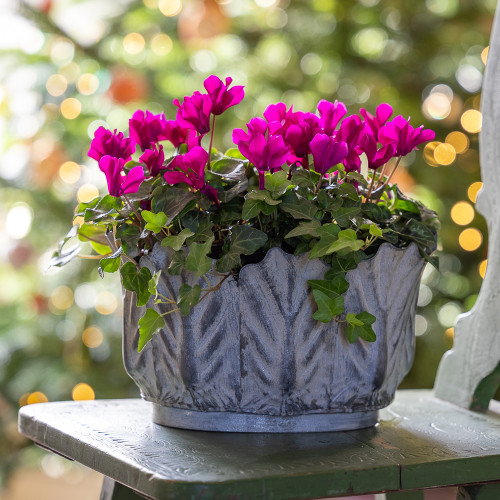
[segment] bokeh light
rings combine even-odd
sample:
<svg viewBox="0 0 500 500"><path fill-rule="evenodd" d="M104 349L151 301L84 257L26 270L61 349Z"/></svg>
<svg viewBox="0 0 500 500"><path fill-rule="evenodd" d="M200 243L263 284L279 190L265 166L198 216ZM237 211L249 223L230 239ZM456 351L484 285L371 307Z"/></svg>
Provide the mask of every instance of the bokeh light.
<svg viewBox="0 0 500 500"><path fill-rule="evenodd" d="M98 327L94 326L89 326L83 331L82 336L82 340L85 346L89 348L94 348L98 347L102 344L103 340L103 333Z"/></svg>
<svg viewBox="0 0 500 500"><path fill-rule="evenodd" d="M484 279L486 273L487 267L487 259L481 261L478 268L479 273L481 277L482 278Z"/></svg>
<svg viewBox="0 0 500 500"><path fill-rule="evenodd" d="M94 93L98 90L99 84L99 80L95 74L85 73L78 78L77 83L77 88L80 93L84 95L90 95Z"/></svg>
<svg viewBox="0 0 500 500"><path fill-rule="evenodd" d="M151 40L151 48L154 53L159 56L164 56L171 52L173 45L172 39L168 35L163 33L160 33L153 36Z"/></svg>
<svg viewBox="0 0 500 500"><path fill-rule="evenodd" d="M30 206L23 202L19 202L14 205L8 211L5 221L5 231L10 238L19 240L25 237L29 233L33 219L33 212Z"/></svg>
<svg viewBox="0 0 500 500"><path fill-rule="evenodd" d="M451 217L454 222L459 225L466 225L470 223L474 219L475 213L474 209L470 203L463 201L461 201L452 206L451 213Z"/></svg>
<svg viewBox="0 0 500 500"><path fill-rule="evenodd" d="M488 46L484 48L481 53L481 59L484 65L488 64L487 63L487 61L489 50L489 46Z"/></svg>
<svg viewBox="0 0 500 500"><path fill-rule="evenodd" d="M80 179L81 175L81 167L75 162L71 161L67 161L62 164L59 169L59 175L62 181L68 184L74 184Z"/></svg>
<svg viewBox="0 0 500 500"><path fill-rule="evenodd" d="M454 148L451 144L445 143L441 143L437 145L433 153L434 159L435 162L440 165L451 165L455 161L456 157L456 152Z"/></svg>
<svg viewBox="0 0 500 500"><path fill-rule="evenodd" d="M468 196L470 200L474 203L476 202L477 196L479 192L483 186L483 182L473 182L469 187L467 191Z"/></svg>
<svg viewBox="0 0 500 500"><path fill-rule="evenodd" d="M67 119L75 119L80 115L82 108L81 102L75 98L71 97L66 99L62 102L60 107L62 116Z"/></svg>
<svg viewBox="0 0 500 500"><path fill-rule="evenodd" d="M75 385L72 391L72 399L76 401L91 400L95 400L95 393L91 386L85 383L80 383Z"/></svg>
<svg viewBox="0 0 500 500"><path fill-rule="evenodd" d="M117 300L114 294L108 291L101 291L97 296L95 300L95 308L98 313L105 315L113 314L116 311L118 304Z"/></svg>
<svg viewBox="0 0 500 500"><path fill-rule="evenodd" d="M463 133L459 131L454 131L449 133L446 137L445 142L451 145L455 150L457 154L461 154L466 152L468 150L470 142L468 137Z"/></svg>
<svg viewBox="0 0 500 500"><path fill-rule="evenodd" d="M78 202L82 203L86 203L99 196L99 191L97 187L93 184L86 183L79 188L77 192L77 196Z"/></svg>
<svg viewBox="0 0 500 500"><path fill-rule="evenodd" d="M54 289L50 296L49 302L52 306L58 310L63 311L69 309L73 305L74 299L73 291L68 287L63 285Z"/></svg>
<svg viewBox="0 0 500 500"><path fill-rule="evenodd" d="M63 75L59 74L54 74L49 77L46 83L46 88L49 94L56 97L64 94L68 86L67 79Z"/></svg>
<svg viewBox="0 0 500 500"><path fill-rule="evenodd" d="M481 233L478 229L474 228L467 228L460 233L459 238L459 245L465 250L471 252L477 250L481 246L483 238Z"/></svg>
<svg viewBox="0 0 500 500"><path fill-rule="evenodd" d="M482 125L482 115L480 111L473 109L471 109L464 112L460 118L460 122L462 126L467 132L472 133L476 133L480 132Z"/></svg>
<svg viewBox="0 0 500 500"><path fill-rule="evenodd" d="M168 17L172 17L178 15L182 10L182 4L181 0L159 0L158 5L160 12L164 15Z"/></svg>
<svg viewBox="0 0 500 500"><path fill-rule="evenodd" d="M35 391L28 396L26 402L28 405L48 402L48 400L47 396L43 393L39 391Z"/></svg>
<svg viewBox="0 0 500 500"><path fill-rule="evenodd" d="M139 54L145 47L145 41L143 36L139 33L132 32L126 35L123 40L123 46L126 52L130 54Z"/></svg>

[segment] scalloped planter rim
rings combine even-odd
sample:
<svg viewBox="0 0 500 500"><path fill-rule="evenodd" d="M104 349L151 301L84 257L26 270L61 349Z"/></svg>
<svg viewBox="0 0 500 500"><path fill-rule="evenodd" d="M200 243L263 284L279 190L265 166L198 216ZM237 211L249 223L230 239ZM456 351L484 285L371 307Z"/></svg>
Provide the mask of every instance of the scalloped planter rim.
<svg viewBox="0 0 500 500"><path fill-rule="evenodd" d="M166 325L141 352L137 353L138 321L145 309L135 307L135 296L130 292L124 292L124 338L123 351L125 368L139 387L143 398L154 403L153 422L168 426L200 430L242 432L313 432L356 429L372 426L377 422L378 410L390 404L397 387L412 365L415 345L414 324L420 278L425 262L414 243L403 250L384 243L375 255L347 273L350 286L345 296L345 311L357 313L363 309L375 315L376 342L370 343L360 340L351 345L346 338L343 325L335 322L324 324L312 319L315 307L307 279L322 279L328 267L321 259L309 260L307 255L293 256L277 248L271 249L260 263L243 266L238 281L228 278L218 291L210 294L185 317L177 313L166 316ZM181 283L204 285L204 280L188 272L172 277L165 272L160 276L159 289L163 295L175 297ZM167 267L171 250L157 245L149 255L141 258L140 265L146 266L153 272ZM164 305L155 305L147 304L162 313L167 311Z"/></svg>

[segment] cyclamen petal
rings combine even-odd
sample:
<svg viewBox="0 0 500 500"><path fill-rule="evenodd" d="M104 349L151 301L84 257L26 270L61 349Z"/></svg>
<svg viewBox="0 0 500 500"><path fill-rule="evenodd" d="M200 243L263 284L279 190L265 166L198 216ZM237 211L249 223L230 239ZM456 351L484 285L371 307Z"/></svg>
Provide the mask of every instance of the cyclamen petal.
<svg viewBox="0 0 500 500"><path fill-rule="evenodd" d="M158 149L155 144L151 149L147 149L139 159L141 162L145 163L149 171L150 176L154 177L163 169L164 155L163 147L161 144Z"/></svg>
<svg viewBox="0 0 500 500"><path fill-rule="evenodd" d="M237 104L243 99L244 95L243 86L238 86L228 89L233 79L227 76L225 84L216 75L212 75L204 81L204 86L208 93L212 104L211 111L214 115L220 115L228 108Z"/></svg>
<svg viewBox="0 0 500 500"><path fill-rule="evenodd" d="M143 151L149 148L151 144L157 142L163 130L165 121L165 116L161 114L155 115L148 111L137 110L129 121L129 128L131 140L134 144L138 144Z"/></svg>
<svg viewBox="0 0 500 500"><path fill-rule="evenodd" d="M186 96L181 104L177 98L172 102L179 108L176 117L178 123L183 127L195 130L202 135L206 134L210 129L210 115L212 106L212 102L209 95L196 91L190 96Z"/></svg>
<svg viewBox="0 0 500 500"><path fill-rule="evenodd" d="M88 152L88 156L98 161L105 155L109 155L118 158L122 158L126 161L130 160L135 148L130 138L124 136L123 132L119 132L115 129L113 132L101 126L94 133L94 138L92 139L90 148Z"/></svg>
<svg viewBox="0 0 500 500"><path fill-rule="evenodd" d="M125 193L136 193L144 179L144 173L142 167L138 166L131 169L127 175L123 175L124 160L121 158L116 158L106 155L101 158L99 162L99 169L105 174L108 186L109 195L116 197L122 196Z"/></svg>
<svg viewBox="0 0 500 500"><path fill-rule="evenodd" d="M324 100L320 100L317 106L320 116L320 126L325 134L332 136L334 133L336 127L340 121L347 113L347 109L344 103L336 100L334 103Z"/></svg>
<svg viewBox="0 0 500 500"><path fill-rule="evenodd" d="M201 147L197 146L185 154L175 156L171 163L167 166L168 170L164 175L165 180L170 184L185 183L196 189L201 189L205 184L205 167L208 160L208 153Z"/></svg>
<svg viewBox="0 0 500 500"><path fill-rule="evenodd" d="M175 120L169 120L164 122L161 134L159 137L160 140L167 140L171 142L173 146L177 148L182 144L186 144L188 141L189 135L194 133L192 129L183 127Z"/></svg>
<svg viewBox="0 0 500 500"><path fill-rule="evenodd" d="M410 124L408 120L399 115L389 122L388 122L379 130L378 139L383 144L395 143L396 149L396 156L404 156L411 152L413 149L417 149L418 145L428 141L434 139L435 133L429 129L425 129L421 126L415 129Z"/></svg>
<svg viewBox="0 0 500 500"><path fill-rule="evenodd" d="M314 170L320 174L324 174L331 168L338 164L347 156L348 150L347 144L344 142L336 142L334 138L326 134L317 134L310 143L310 147L313 158L314 166Z"/></svg>
<svg viewBox="0 0 500 500"><path fill-rule="evenodd" d="M126 194L131 193L136 193L144 180L144 172L141 166L136 166L131 169L126 176L122 177L121 192Z"/></svg>

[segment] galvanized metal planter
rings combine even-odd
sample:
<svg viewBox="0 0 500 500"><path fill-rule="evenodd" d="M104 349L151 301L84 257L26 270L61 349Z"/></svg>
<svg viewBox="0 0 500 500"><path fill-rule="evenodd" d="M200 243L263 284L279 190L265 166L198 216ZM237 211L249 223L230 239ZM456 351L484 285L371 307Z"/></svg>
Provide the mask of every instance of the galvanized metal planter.
<svg viewBox="0 0 500 500"><path fill-rule="evenodd" d="M228 278L218 291L210 294L184 318L179 312L167 316L167 325L141 352L137 352L139 318L144 311L135 306L135 298L130 291L124 294L124 361L126 370L140 388L143 398L154 403L153 421L162 425L201 430L240 432L314 432L363 428L376 424L378 411L392 401L396 388L411 367L414 355L414 321L420 277L425 263L414 243L404 250L383 243L376 255L346 275L351 286L345 296L345 311L357 313L364 309L378 318L373 326L377 336L375 344L359 340L353 346L347 341L342 324L317 322L312 317L315 307L307 279L323 279L327 265L319 259L309 260L307 255L293 256L277 248L271 249L260 263L242 267L238 281ZM187 272L178 277L170 277L165 271L160 278L159 291L166 296L175 297L181 283L206 285L204 281ZM157 245L151 254L142 258L140 264L154 271L166 269L170 250ZM158 313L166 312L166 307L158 304Z"/></svg>

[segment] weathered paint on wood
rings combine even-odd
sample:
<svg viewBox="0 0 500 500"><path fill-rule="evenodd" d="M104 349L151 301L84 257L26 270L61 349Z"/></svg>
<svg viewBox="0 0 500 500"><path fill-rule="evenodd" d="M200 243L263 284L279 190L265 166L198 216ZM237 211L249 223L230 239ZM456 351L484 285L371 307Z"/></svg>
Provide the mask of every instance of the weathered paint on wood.
<svg viewBox="0 0 500 500"><path fill-rule="evenodd" d="M493 372L500 360L500 327L498 306L500 298L500 219L499 215L500 203L500 139L500 10L497 6L493 27L481 99L482 125L480 136L480 153L481 175L484 186L479 194L476 207L486 218L488 225L488 262L487 271L477 300L471 311L459 317L454 330L454 347L444 355L439 367L435 387L437 397L454 403L466 408L470 408L475 390L482 380Z"/></svg>
<svg viewBox="0 0 500 500"><path fill-rule="evenodd" d="M392 405L382 412L382 421L375 429L347 432L302 434L236 434L189 431L164 427L152 424L150 403L138 400L64 402L33 405L22 408L20 414L20 429L23 434L44 446L80 462L154 499L192 499L205 498L271 499L316 498L476 482L497 479L500 462L500 416L492 414L475 414L433 398L430 391L401 391Z"/></svg>

